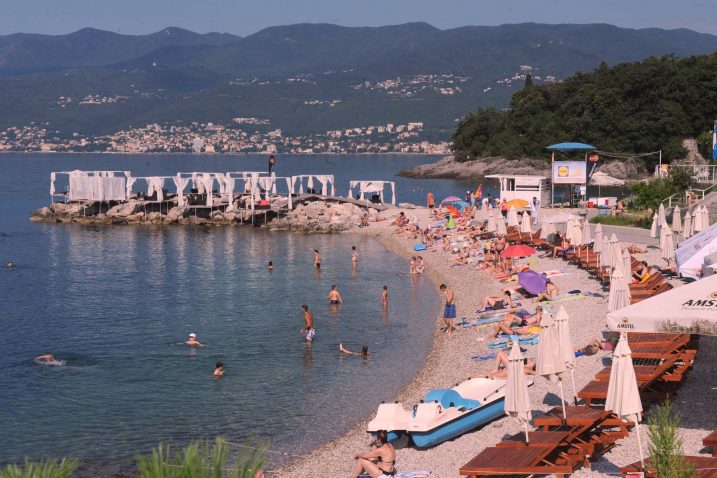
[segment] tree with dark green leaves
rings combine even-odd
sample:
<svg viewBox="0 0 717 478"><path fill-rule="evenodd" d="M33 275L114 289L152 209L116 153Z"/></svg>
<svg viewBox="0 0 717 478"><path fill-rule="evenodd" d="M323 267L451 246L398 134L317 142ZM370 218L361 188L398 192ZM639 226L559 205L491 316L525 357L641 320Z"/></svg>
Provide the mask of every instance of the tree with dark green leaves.
<svg viewBox="0 0 717 478"><path fill-rule="evenodd" d="M477 110L462 119L452 137L454 154L458 161L475 160L483 157L500 156L511 159L548 157L545 146L567 140L592 144L602 150L634 154L662 150L664 161L681 157L686 153L681 145L683 138L698 136L711 128L717 112L717 53L709 55L680 58L672 56L652 57L642 62L622 64L609 68L604 62L592 73L579 73L560 83L535 85L527 77L525 87L513 95L509 109L501 111L491 108Z"/></svg>

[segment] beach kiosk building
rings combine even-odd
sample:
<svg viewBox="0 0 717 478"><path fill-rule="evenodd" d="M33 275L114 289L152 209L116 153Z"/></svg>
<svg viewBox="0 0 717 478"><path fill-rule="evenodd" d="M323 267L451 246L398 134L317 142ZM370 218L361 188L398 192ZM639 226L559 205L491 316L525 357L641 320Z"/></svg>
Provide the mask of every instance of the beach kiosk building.
<svg viewBox="0 0 717 478"><path fill-rule="evenodd" d="M500 188L500 200L510 201L514 199L520 199L525 200L530 205L534 197L537 197L542 205L548 204L550 197L549 181L547 177L542 176L520 175L499 175L489 175L485 178L492 179L498 179Z"/></svg>

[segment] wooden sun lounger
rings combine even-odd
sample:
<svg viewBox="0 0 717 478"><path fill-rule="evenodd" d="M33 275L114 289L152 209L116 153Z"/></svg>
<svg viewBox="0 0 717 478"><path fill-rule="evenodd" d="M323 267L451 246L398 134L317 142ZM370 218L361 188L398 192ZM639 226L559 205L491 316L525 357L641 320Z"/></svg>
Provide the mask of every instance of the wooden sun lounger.
<svg viewBox="0 0 717 478"><path fill-rule="evenodd" d="M555 474L560 478L570 474L578 467L573 464L567 463L559 465L548 460L549 456L559 447L553 446L530 446L528 447L495 447L487 448L459 469L460 475L471 478L479 476L512 475Z"/></svg>
<svg viewBox="0 0 717 478"><path fill-rule="evenodd" d="M717 429L711 433L706 437L703 440L703 445L707 447L711 447L712 449L712 455L713 457L717 457Z"/></svg>
<svg viewBox="0 0 717 478"><path fill-rule="evenodd" d="M717 458L704 456L685 456L686 462L693 464L695 467L695 476L702 478L717 478ZM624 475L631 473L643 471L640 462L639 461L623 467L619 471ZM645 459L645 478L658 478L651 466L649 458Z"/></svg>
<svg viewBox="0 0 717 478"><path fill-rule="evenodd" d="M682 342L687 345L690 340L690 334L657 333L628 332L627 335L629 346L638 345L666 345L677 341Z"/></svg>

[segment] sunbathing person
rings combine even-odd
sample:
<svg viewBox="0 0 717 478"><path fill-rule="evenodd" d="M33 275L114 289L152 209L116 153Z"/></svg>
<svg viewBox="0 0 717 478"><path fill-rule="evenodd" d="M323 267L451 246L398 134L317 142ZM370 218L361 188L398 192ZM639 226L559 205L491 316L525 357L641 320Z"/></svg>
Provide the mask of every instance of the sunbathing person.
<svg viewBox="0 0 717 478"><path fill-rule="evenodd" d="M552 281L548 279L546 283L546 291L542 292L535 297L533 301L535 302L546 301L554 300L559 294L559 289Z"/></svg>
<svg viewBox="0 0 717 478"><path fill-rule="evenodd" d="M563 236L562 237L556 232L555 245L553 249L552 258L556 258L561 251L564 255L567 251L568 252L571 247L571 242Z"/></svg>
<svg viewBox="0 0 717 478"><path fill-rule="evenodd" d="M632 275L636 283L643 283L647 281L651 276L650 272L650 268L645 260L640 263L638 268Z"/></svg>
<svg viewBox="0 0 717 478"><path fill-rule="evenodd" d="M480 312L484 311L489 307L494 310L509 309L515 308L512 299L512 295L510 291L505 291L503 295L497 296L486 296L483 300Z"/></svg>
<svg viewBox="0 0 717 478"><path fill-rule="evenodd" d="M508 335L518 334L523 335L540 332L540 328L539 325L542 318L543 310L541 306L537 306L535 314L531 315L526 314L522 316L508 311L502 321L496 324L493 337L497 337L500 333L504 333ZM514 325L518 325L518 328L510 328Z"/></svg>
<svg viewBox="0 0 717 478"><path fill-rule="evenodd" d="M496 364L494 369L484 374L479 376L480 377L496 378L507 377L508 358L508 354L502 351L497 351ZM524 358L523 361L524 364L523 369L525 374L533 375L535 372L536 363L534 359Z"/></svg>
<svg viewBox="0 0 717 478"><path fill-rule="evenodd" d="M352 473L352 478L358 478L360 474L365 472L373 478L378 478L395 474L395 467L396 455L395 448L388 441L387 432L384 430L379 430L376 435L375 443L375 448L369 451L361 453L355 456L355 464Z"/></svg>
<svg viewBox="0 0 717 478"><path fill-rule="evenodd" d="M646 253L646 249L642 247L635 244L631 244L631 245L624 249L623 250L623 254L626 249L630 254L637 254Z"/></svg>

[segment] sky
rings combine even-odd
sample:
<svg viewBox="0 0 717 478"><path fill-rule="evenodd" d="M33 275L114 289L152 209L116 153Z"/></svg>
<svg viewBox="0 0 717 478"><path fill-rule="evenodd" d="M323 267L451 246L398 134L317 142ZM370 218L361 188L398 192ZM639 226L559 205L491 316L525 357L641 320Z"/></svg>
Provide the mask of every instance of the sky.
<svg viewBox="0 0 717 478"><path fill-rule="evenodd" d="M495 25L525 22L550 23L608 23L623 27L687 28L701 32L717 34L717 2L712 0L358 0L81 0L0 0L0 35L21 32L30 33L63 34L90 27L126 34L147 34L172 26L184 28L201 33L216 31L246 36L269 26L303 23L330 23L348 26L378 26L423 21L442 29L471 25Z"/></svg>

